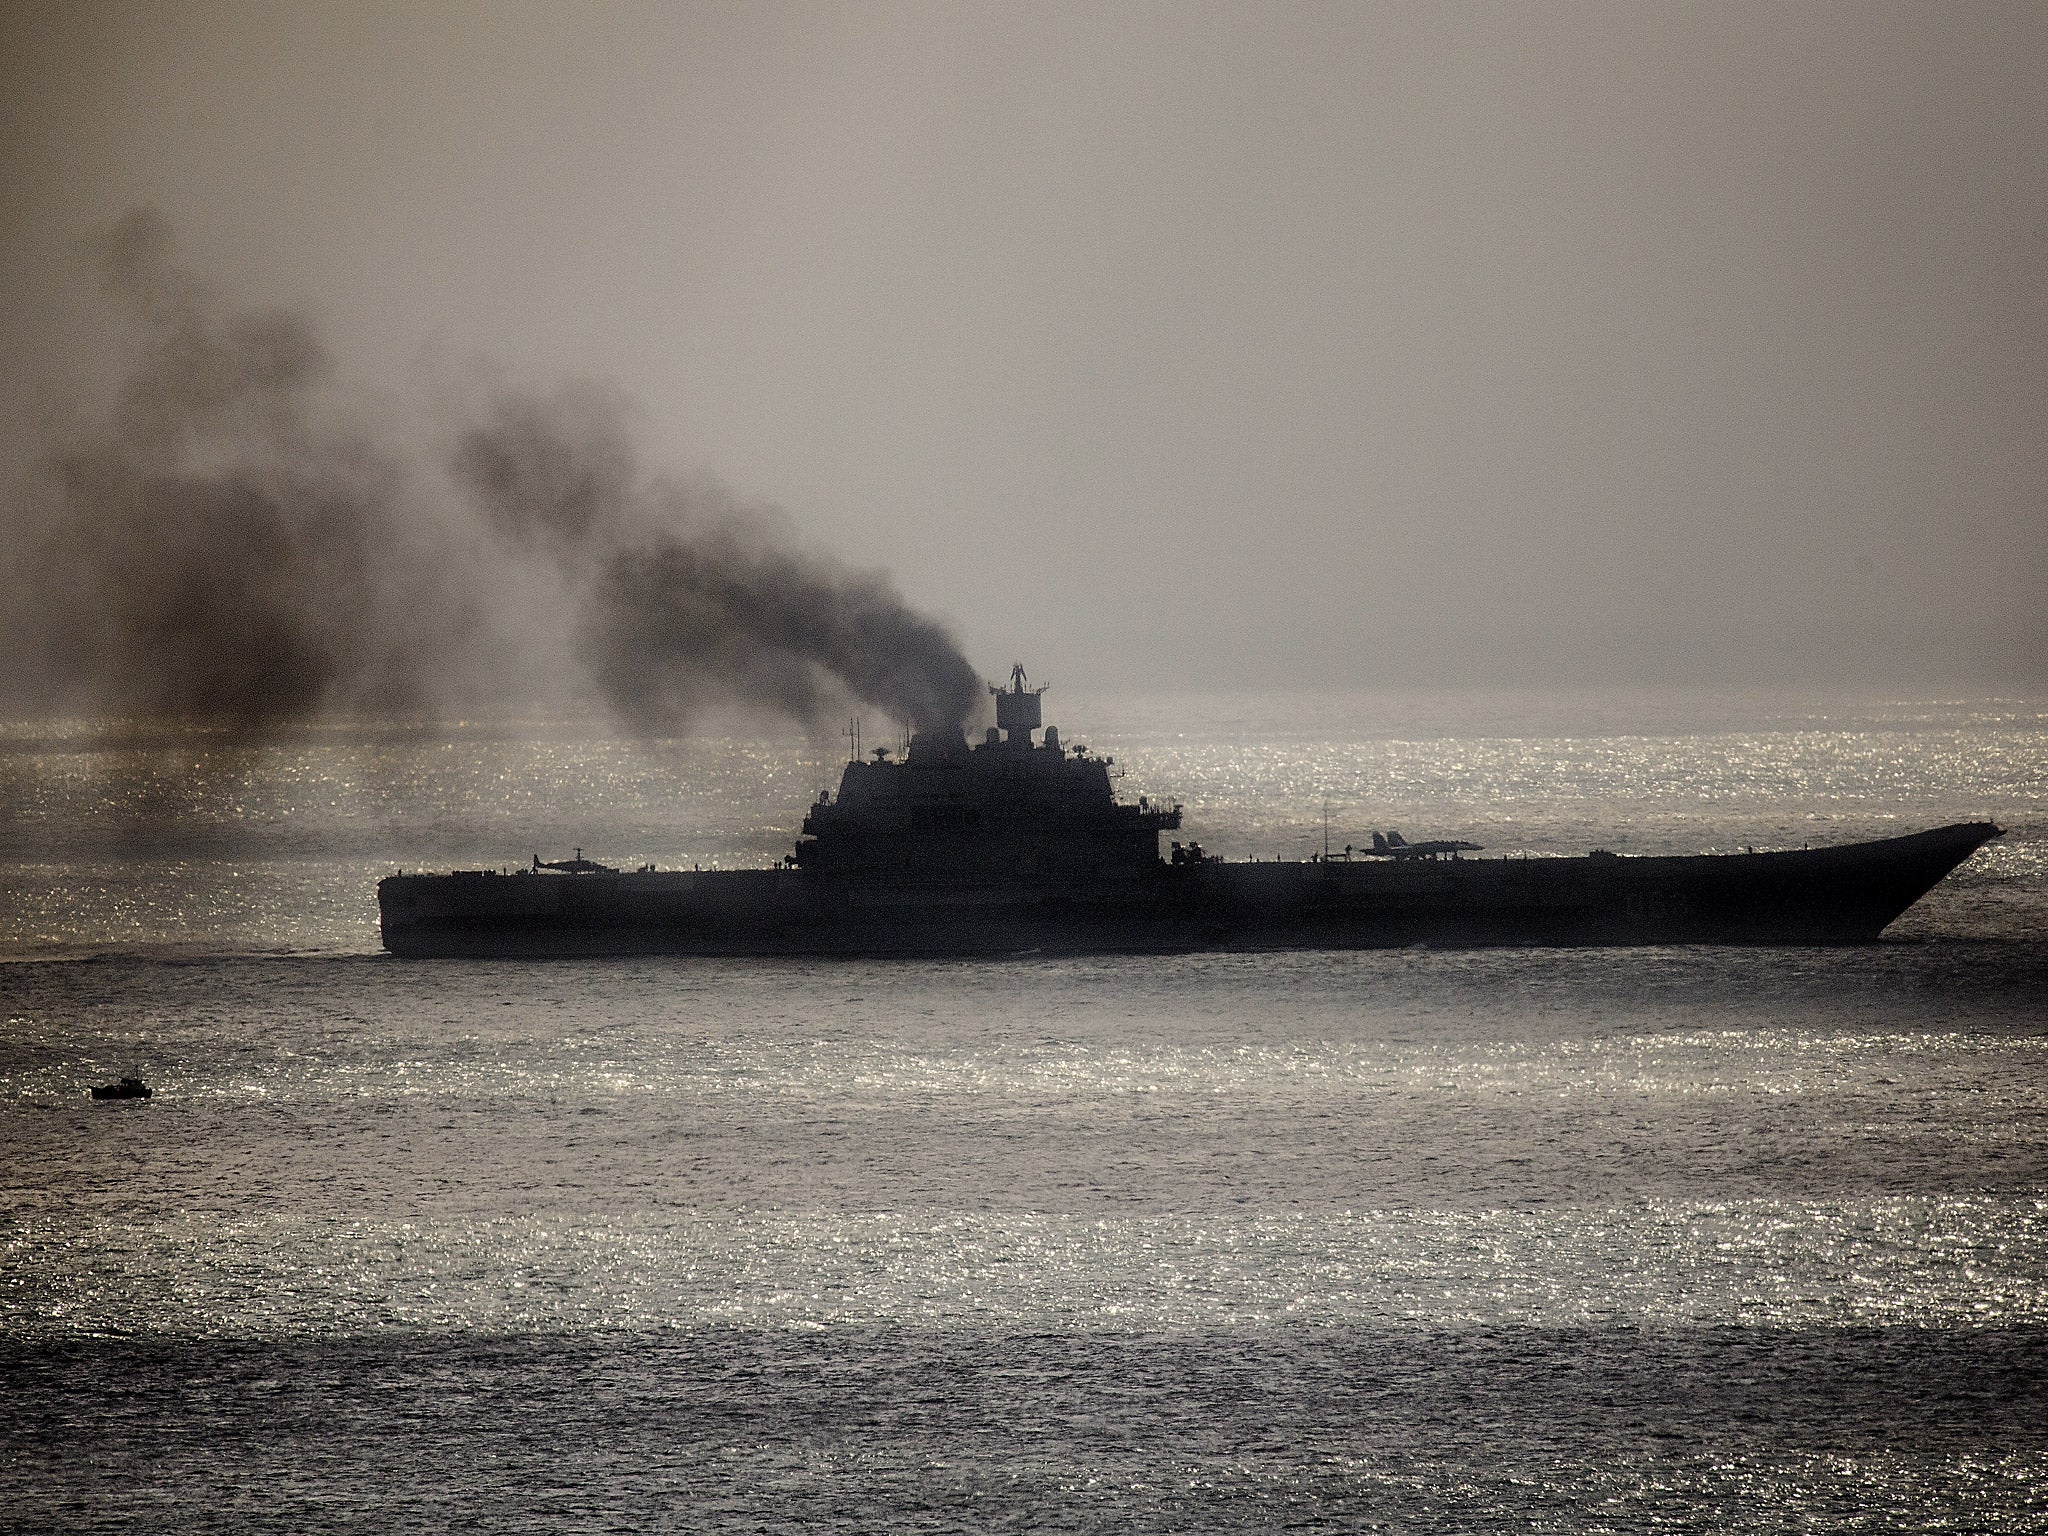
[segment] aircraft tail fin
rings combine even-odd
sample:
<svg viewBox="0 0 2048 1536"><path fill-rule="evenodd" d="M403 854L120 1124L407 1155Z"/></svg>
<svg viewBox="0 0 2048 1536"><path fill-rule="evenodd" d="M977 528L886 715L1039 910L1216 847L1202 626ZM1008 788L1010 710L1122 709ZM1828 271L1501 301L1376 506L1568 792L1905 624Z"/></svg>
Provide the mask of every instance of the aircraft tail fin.
<svg viewBox="0 0 2048 1536"><path fill-rule="evenodd" d="M1408 846L1404 837L1397 831L1390 830L1387 835L1390 846L1400 848Z"/></svg>
<svg viewBox="0 0 2048 1536"><path fill-rule="evenodd" d="M1374 831L1372 835L1373 852L1383 854L1390 851L1388 842L1381 832Z"/></svg>

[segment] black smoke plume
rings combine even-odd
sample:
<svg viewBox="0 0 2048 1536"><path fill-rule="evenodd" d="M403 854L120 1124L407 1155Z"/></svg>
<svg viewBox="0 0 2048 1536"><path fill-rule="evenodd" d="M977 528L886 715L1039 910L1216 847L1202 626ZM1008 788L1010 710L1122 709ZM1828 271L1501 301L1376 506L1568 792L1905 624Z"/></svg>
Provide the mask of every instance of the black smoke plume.
<svg viewBox="0 0 2048 1536"><path fill-rule="evenodd" d="M169 233L154 215L138 212L125 218L99 242L107 292L139 335L138 353L104 429L59 451L40 511L17 531L8 573L14 646L32 693L104 713L195 718L251 732L328 709L391 709L415 706L425 653L446 648L452 636L400 616L394 574L407 568L404 552L414 541L397 519L399 468L367 442L321 421L330 364L306 322L287 313L235 311L171 261Z"/></svg>
<svg viewBox="0 0 2048 1536"><path fill-rule="evenodd" d="M642 472L618 396L593 388L501 396L455 436L449 463L426 466L348 409L311 325L292 313L240 310L176 265L162 220L138 211L100 242L107 289L136 334L135 363L105 424L54 454L46 494L1 547L16 695L105 713L200 720L252 735L324 713L426 712L452 699L470 708L522 690L522 664L503 661L541 625L624 722L643 732L678 730L705 706L768 707L817 728L854 700L922 728L958 729L982 703L979 679L942 626L908 608L887 579L800 549L773 515L743 507L715 486L677 484ZM550 593L507 613L504 590L532 599L537 571Z"/></svg>
<svg viewBox="0 0 2048 1536"><path fill-rule="evenodd" d="M716 487L690 487L640 477L615 399L584 389L545 400L527 396L499 400L488 422L463 435L454 465L493 527L520 545L547 552L579 594L576 651L612 709L641 730L670 729L705 706L761 703L815 726L850 697L921 729L960 730L981 702L981 681L942 626L910 609L886 578L793 549L768 515L740 507Z"/></svg>

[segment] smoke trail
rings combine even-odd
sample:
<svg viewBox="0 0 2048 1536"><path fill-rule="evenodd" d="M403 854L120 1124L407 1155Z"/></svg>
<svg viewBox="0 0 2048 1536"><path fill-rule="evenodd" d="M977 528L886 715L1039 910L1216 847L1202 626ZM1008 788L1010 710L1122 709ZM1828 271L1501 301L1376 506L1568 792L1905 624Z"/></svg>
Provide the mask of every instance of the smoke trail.
<svg viewBox="0 0 2048 1536"><path fill-rule="evenodd" d="M785 713L815 723L836 700L823 685L834 681L854 697L922 730L958 731L981 701L981 682L940 626L909 610L887 580L876 574L841 571L822 561L759 545L734 529L686 540L670 535L613 555L603 567L583 629L583 651L607 697L625 717L644 724L670 722L707 700L706 681L715 678L717 695L768 700Z"/></svg>
<svg viewBox="0 0 2048 1536"><path fill-rule="evenodd" d="M886 578L790 548L763 514L749 513L717 489L644 481L637 470L615 399L585 389L546 400L524 395L500 399L490 421L463 436L454 464L493 526L514 541L548 552L580 592L577 650L610 706L638 729L671 729L704 707L724 703L764 704L815 727L849 695L922 729L958 731L981 704L981 680L942 626L910 609Z"/></svg>
<svg viewBox="0 0 2048 1536"><path fill-rule="evenodd" d="M887 580L802 551L767 518L714 487L677 485L642 473L618 395L586 386L546 396L505 394L457 437L449 465L425 468L385 436L346 423L326 355L308 323L294 314L239 311L173 262L169 232L152 212L127 215L100 243L106 286L137 335L136 362L104 427L55 455L48 503L4 551L14 693L107 713L199 719L253 734L325 712L424 711L453 695L470 706L522 692L546 655L574 656L603 699L636 730L674 730L707 705L768 706L816 728L851 696L923 728L958 728L982 702L979 679L942 627L908 608Z"/></svg>
<svg viewBox="0 0 2048 1536"><path fill-rule="evenodd" d="M319 420L329 363L306 322L288 314L235 312L171 261L169 232L151 212L125 217L100 243L108 292L140 334L138 358L104 432L57 455L52 505L14 555L23 570L9 573L14 638L47 695L103 712L195 718L251 732L331 708L399 709L417 704L423 655L448 646L460 620L429 634L393 600L410 537L396 518L401 475L391 458ZM450 614L447 606L422 605L416 612Z"/></svg>

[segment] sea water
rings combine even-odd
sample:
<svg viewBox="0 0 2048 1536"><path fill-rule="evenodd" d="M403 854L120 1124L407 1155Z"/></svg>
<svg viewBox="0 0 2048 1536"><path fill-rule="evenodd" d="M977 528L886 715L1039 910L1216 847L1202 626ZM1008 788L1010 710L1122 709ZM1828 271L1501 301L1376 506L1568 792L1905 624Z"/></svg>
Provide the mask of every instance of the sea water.
<svg viewBox="0 0 2048 1536"><path fill-rule="evenodd" d="M4 1530L1241 1530L2038 1529L2048 1522L2048 707L2028 701L1503 696L1085 700L1051 711L1068 739L1115 758L1121 793L1185 806L1187 836L1228 857L1303 858L1386 829L1484 842L1487 856L1799 847L1990 816L2009 828L1873 946L1844 949L1453 950L893 964L801 961L399 962L376 951L374 880L398 867L516 867L536 854L712 868L770 864L837 765L831 744L749 734L649 744L562 722L318 728L260 748L199 733L44 723L0 729L0 1520ZM149 1102L93 1103L85 1088L131 1074L154 1085Z"/></svg>

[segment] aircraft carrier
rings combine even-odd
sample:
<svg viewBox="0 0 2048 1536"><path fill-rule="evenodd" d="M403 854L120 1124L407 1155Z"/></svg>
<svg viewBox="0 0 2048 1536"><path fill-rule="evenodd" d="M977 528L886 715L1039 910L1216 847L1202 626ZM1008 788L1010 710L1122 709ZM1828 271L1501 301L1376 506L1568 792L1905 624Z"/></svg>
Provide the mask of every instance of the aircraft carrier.
<svg viewBox="0 0 2048 1536"><path fill-rule="evenodd" d="M998 724L972 747L960 731L918 733L900 759L884 748L846 763L838 790L812 804L793 852L773 870L621 871L581 857L519 870L394 875L378 885L383 945L397 956L580 956L633 954L923 956L1409 946L1727 944L1827 945L1868 942L2000 829L1989 822L1961 823L1894 838L1825 848L1673 857L1474 858L1478 845L1376 834L1372 851L1286 862L1220 860L1192 842L1158 846L1181 822L1181 807L1118 801L1106 759L1063 747L1056 728L1042 726L1041 696L1019 667L993 692Z"/></svg>

